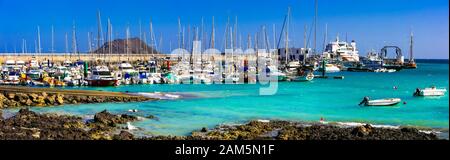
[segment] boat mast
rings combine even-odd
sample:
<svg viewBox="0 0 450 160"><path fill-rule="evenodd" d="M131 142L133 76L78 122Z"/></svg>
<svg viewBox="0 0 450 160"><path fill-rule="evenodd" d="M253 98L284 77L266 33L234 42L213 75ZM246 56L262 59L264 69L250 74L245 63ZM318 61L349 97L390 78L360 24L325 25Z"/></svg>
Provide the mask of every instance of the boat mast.
<svg viewBox="0 0 450 160"><path fill-rule="evenodd" d="M89 32L87 33L88 39L88 45L89 53L92 53L92 48L91 43L92 45L91 38L91 33ZM94 57L92 56L91 56L92 58Z"/></svg>
<svg viewBox="0 0 450 160"><path fill-rule="evenodd" d="M323 51L321 52L324 52L327 44L326 45L327 41L327 35L328 37L327 33L328 35L328 27L326 23L325 26L325 32L324 36L323 49L322 47Z"/></svg>
<svg viewBox="0 0 450 160"><path fill-rule="evenodd" d="M201 17L201 41L200 54L201 70L202 70L201 73L203 73L204 66L203 65L203 50L204 44L203 46L204 42L204 19L205 18Z"/></svg>
<svg viewBox="0 0 450 160"><path fill-rule="evenodd" d="M191 39L191 30L190 32L191 28L190 24L188 24L187 33L187 49L190 51L192 51L191 42L192 44Z"/></svg>
<svg viewBox="0 0 450 160"><path fill-rule="evenodd" d="M150 31L151 47L151 53L152 55L156 54L154 52L154 50L158 50L157 49L156 43L155 36L153 29L152 19L150 19Z"/></svg>
<svg viewBox="0 0 450 160"><path fill-rule="evenodd" d="M139 21L139 40L142 40L142 24L140 18ZM142 49L142 43L139 43L139 51L138 49L139 53L140 53Z"/></svg>
<svg viewBox="0 0 450 160"><path fill-rule="evenodd" d="M108 50L109 56L112 56L112 26L110 20L110 18L108 18L108 47L109 45ZM109 64L109 59L111 58L108 58L108 62ZM105 58L106 60L106 57Z"/></svg>
<svg viewBox="0 0 450 160"><path fill-rule="evenodd" d="M285 63L287 66L288 62L289 48L289 33L290 17L290 7L288 7L287 19L286 24L287 22L285 33Z"/></svg>
<svg viewBox="0 0 450 160"><path fill-rule="evenodd" d="M52 58L52 62L54 59L54 28L52 24L51 31L51 48Z"/></svg>
<svg viewBox="0 0 450 160"><path fill-rule="evenodd" d="M185 44L185 26L183 26L182 31L182 37L181 41L182 49L186 49ZM182 59L185 59L185 55L183 50L182 53Z"/></svg>
<svg viewBox="0 0 450 160"><path fill-rule="evenodd" d="M410 63L414 63L413 52L413 33L411 29L410 36L410 50L409 61Z"/></svg>
<svg viewBox="0 0 450 160"><path fill-rule="evenodd" d="M214 19L214 15L212 18L212 25L211 38L211 42L210 47L214 49L215 47L215 32Z"/></svg>
<svg viewBox="0 0 450 160"><path fill-rule="evenodd" d="M316 54L316 46L317 48L316 44L317 42L316 43L317 39L317 24L318 8L318 0L315 0L315 9L314 24L314 54Z"/></svg>
<svg viewBox="0 0 450 160"><path fill-rule="evenodd" d="M41 48L40 33L40 28L38 25L37 29L38 33L38 39L37 44L38 42L38 49L37 47L38 50L37 51L40 56L41 52Z"/></svg>
<svg viewBox="0 0 450 160"><path fill-rule="evenodd" d="M102 39L103 35L102 30L101 17L99 9L97 13L98 18L97 16L98 20L98 27L97 42L97 48L100 49L100 47L101 49L101 54L102 53L104 53L104 49L102 46L102 49L101 46L101 45L103 38ZM99 53L100 51L99 49L98 51L96 52Z"/></svg>
<svg viewBox="0 0 450 160"><path fill-rule="evenodd" d="M200 37L201 41L201 45L202 44L200 49L201 55L203 52L203 48L205 47L204 43L205 45L204 38L204 19L202 15L201 20L201 29L200 33L201 31L200 35L201 33L201 39ZM203 57L203 55L200 56ZM202 57L201 60L203 60Z"/></svg>
<svg viewBox="0 0 450 160"><path fill-rule="evenodd" d="M265 45L264 43L265 48L263 48L267 51L269 51L269 46L270 48L269 44L268 35L267 34L266 27L264 24L263 28L264 36L264 41Z"/></svg>
<svg viewBox="0 0 450 160"><path fill-rule="evenodd" d="M181 35L182 33L181 28L181 24L180 17L178 17L178 48L181 48Z"/></svg>
<svg viewBox="0 0 450 160"><path fill-rule="evenodd" d="M76 54L77 52L76 36L76 34L75 21L73 24L72 39L72 44L73 54ZM72 57L72 53L70 56L70 60Z"/></svg>
<svg viewBox="0 0 450 160"><path fill-rule="evenodd" d="M247 41L247 49L250 49L251 47L251 36L252 35L248 34Z"/></svg>
<svg viewBox="0 0 450 160"><path fill-rule="evenodd" d="M156 48L160 49L155 51L160 52L162 53L163 51L163 36L161 31L159 39L159 46Z"/></svg>
<svg viewBox="0 0 450 160"><path fill-rule="evenodd" d="M308 52L307 49L308 51L307 46L307 26L305 23L304 30L304 34L303 39L304 37L303 41L304 39L304 43L303 58L303 65L306 64L307 52Z"/></svg>
<svg viewBox="0 0 450 160"><path fill-rule="evenodd" d="M234 39L233 34L234 34L233 30L233 27L230 26L230 43L231 47L230 45L231 51L231 60L233 65L234 63L234 42L235 44L233 37Z"/></svg>
<svg viewBox="0 0 450 160"><path fill-rule="evenodd" d="M273 34L273 49L276 49L276 28L274 27L276 27L274 23L273 25L273 32L272 30Z"/></svg>
<svg viewBox="0 0 450 160"><path fill-rule="evenodd" d="M22 54L25 54L25 50L24 52L25 48L24 50L25 46L24 41L26 40L22 39Z"/></svg>
<svg viewBox="0 0 450 160"><path fill-rule="evenodd" d="M238 18L239 17L235 16L235 20L234 31L232 36L233 38L233 45L232 49L234 50L236 48L237 44L237 33L238 27L237 29L238 23Z"/></svg>
<svg viewBox="0 0 450 160"><path fill-rule="evenodd" d="M66 56L68 52L69 54L68 41L68 34L66 31L65 36L65 48L64 59L66 59Z"/></svg>
<svg viewBox="0 0 450 160"><path fill-rule="evenodd" d="M129 36L130 32L129 34L130 30L129 32L129 26L127 26L126 33L126 51L127 59L128 63L130 59L129 56Z"/></svg>

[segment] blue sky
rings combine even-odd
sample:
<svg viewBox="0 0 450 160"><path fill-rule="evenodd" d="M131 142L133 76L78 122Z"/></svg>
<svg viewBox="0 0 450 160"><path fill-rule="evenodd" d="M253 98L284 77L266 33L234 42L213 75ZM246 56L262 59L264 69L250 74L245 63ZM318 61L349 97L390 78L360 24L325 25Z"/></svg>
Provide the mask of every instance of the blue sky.
<svg viewBox="0 0 450 160"><path fill-rule="evenodd" d="M55 49L60 52L64 51L64 35L67 31L71 38L72 23L76 23L79 49L86 51L88 47L87 38L87 32L97 33L97 10L101 11L103 27L106 33L106 20L109 16L112 22L116 38L124 38L126 25L130 25L132 37L139 37L139 21L141 21L143 30L148 34L150 17L152 17L156 38L163 37L163 49L168 52L171 43L173 49L177 44L177 17L181 17L182 25L194 27L200 25L202 16L204 18L205 32L209 34L211 29L211 17L215 15L216 31L216 43L221 49L226 22L229 15L234 22L234 17L238 15L239 32L245 41L248 34L254 35L260 29L262 25L266 25L272 44L272 25L275 24L277 32L279 32L288 6L292 7L291 44L297 47L303 47L303 29L305 24L311 27L314 11L314 0L263 0L257 1L235 0L192 0L188 1L166 0L162 1L140 0L129 0L125 1L113 0L62 0L58 1L48 0L0 0L0 52L5 52L5 48L10 52L21 51L22 39L27 39L27 47L29 51L34 51L34 42L37 37L37 25L41 28L42 51L50 51L51 43L51 25L55 27ZM417 0L319 0L318 38L317 43L319 48L323 47L325 24L328 24L328 41L334 40L338 33L343 40L347 34L348 39L357 41L360 54L364 55L372 49L378 50L385 45L396 45L401 47L406 55L408 51L409 32L412 27L415 37L415 53L417 58L449 58L449 7L448 0L433 0L429 1Z"/></svg>

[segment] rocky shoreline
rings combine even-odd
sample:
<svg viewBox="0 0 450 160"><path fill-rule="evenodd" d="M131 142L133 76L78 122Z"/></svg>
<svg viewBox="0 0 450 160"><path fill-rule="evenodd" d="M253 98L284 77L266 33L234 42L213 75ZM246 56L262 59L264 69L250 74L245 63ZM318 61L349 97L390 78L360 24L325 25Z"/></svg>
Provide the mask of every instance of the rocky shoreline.
<svg viewBox="0 0 450 160"><path fill-rule="evenodd" d="M72 90L64 90L48 88L40 88L18 87L10 87L0 86L0 109L5 108L27 107L32 106L42 107L49 106L54 106L68 104L78 104L113 102L132 102L153 100L152 98L115 92L90 91Z"/></svg>
<svg viewBox="0 0 450 160"><path fill-rule="evenodd" d="M0 140L102 140L125 139L132 139L132 135L126 132L123 132L119 134L113 134L119 129L118 125L137 120L137 117L128 115L113 115L105 110L96 114L95 115L93 120L85 122L81 117L50 114L39 114L29 110L28 108L19 110L17 114L9 118L5 119L0 115Z"/></svg>
<svg viewBox="0 0 450 160"><path fill-rule="evenodd" d="M317 123L311 124L307 124L298 122L282 121L250 121L249 123L241 125L221 125L211 129L203 128L200 130L192 132L190 136L159 136L139 137L134 135L118 125L138 120L138 117L124 114L120 115L113 115L105 110L96 114L92 120L84 121L80 117L50 114L39 114L27 109L21 109L17 114L4 120L0 113L0 139L7 140L439 140L438 136L432 133L424 133L415 128L406 127L400 128L380 128L374 127L368 124L354 127L343 127L334 125Z"/></svg>
<svg viewBox="0 0 450 160"><path fill-rule="evenodd" d="M316 123L308 124L298 122L282 121L274 120L276 121L250 121L249 123L242 125L222 125L210 130L204 129L192 133L192 136L210 139L227 140L439 140L438 136L432 133L424 133L415 128L410 127L394 128L378 128L368 124L352 127L345 127L327 124Z"/></svg>

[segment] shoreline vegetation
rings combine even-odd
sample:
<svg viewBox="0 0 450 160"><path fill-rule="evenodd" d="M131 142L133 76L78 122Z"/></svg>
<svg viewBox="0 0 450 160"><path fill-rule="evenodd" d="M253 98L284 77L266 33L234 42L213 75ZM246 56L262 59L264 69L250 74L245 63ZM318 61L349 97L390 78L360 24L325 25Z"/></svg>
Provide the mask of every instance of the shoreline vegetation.
<svg viewBox="0 0 450 160"><path fill-rule="evenodd" d="M249 123L241 125L221 125L211 129L203 128L193 132L188 136L152 136L138 137L129 132L130 126L125 127L120 124L126 124L129 122L138 121L139 117L124 114L120 115L115 115L110 113L105 110L95 114L94 119L84 121L81 117L51 114L41 114L31 111L27 108L19 110L17 114L4 120L0 111L0 139L5 140L439 140L438 136L433 133L424 133L415 128L408 127L396 128L380 128L374 127L369 124L353 127L340 127L335 125L325 124L307 124L299 122L285 121L250 121Z"/></svg>
<svg viewBox="0 0 450 160"><path fill-rule="evenodd" d="M154 100L154 99L142 96L123 93L117 92L93 91L81 90L65 90L53 88L35 88L15 86L0 86L0 109L5 108L27 107L36 106L38 107L55 106L67 104L81 104L94 103L117 102L134 102Z"/></svg>

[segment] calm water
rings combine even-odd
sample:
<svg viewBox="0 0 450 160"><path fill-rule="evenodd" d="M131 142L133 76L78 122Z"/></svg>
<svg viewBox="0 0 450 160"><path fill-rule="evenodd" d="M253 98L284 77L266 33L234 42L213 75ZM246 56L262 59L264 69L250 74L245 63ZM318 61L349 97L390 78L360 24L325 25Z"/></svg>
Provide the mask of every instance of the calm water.
<svg viewBox="0 0 450 160"><path fill-rule="evenodd" d="M151 114L157 116L160 120L146 120L133 123L134 125L145 129L144 134L175 135L188 135L191 131L205 127L213 127L219 124L228 123L240 123L254 119L273 119L311 121L318 121L322 116L326 121L347 122L362 122L387 125L407 125L431 128L449 129L449 102L448 93L444 96L431 98L413 97L412 95L416 87L423 88L432 85L449 89L449 69L448 61L433 63L426 61L418 64L418 70L404 70L393 73L369 73L343 72L335 74L345 76L344 80L332 79L315 79L311 82L280 82L277 94L270 96L259 96L259 85L141 85L104 88L77 88L81 89L140 92L174 92L192 95L196 97L170 101L161 101L130 103L118 103L73 105L45 108L33 108L39 112L53 112L91 117L97 112L106 109L114 113L126 113L128 109L137 109L140 111L134 114L143 116ZM364 96L369 96L373 99L395 97L401 98L407 104L400 104L395 107L382 107L378 108L364 107L359 107L358 104ZM392 89L396 85L399 89Z"/></svg>

